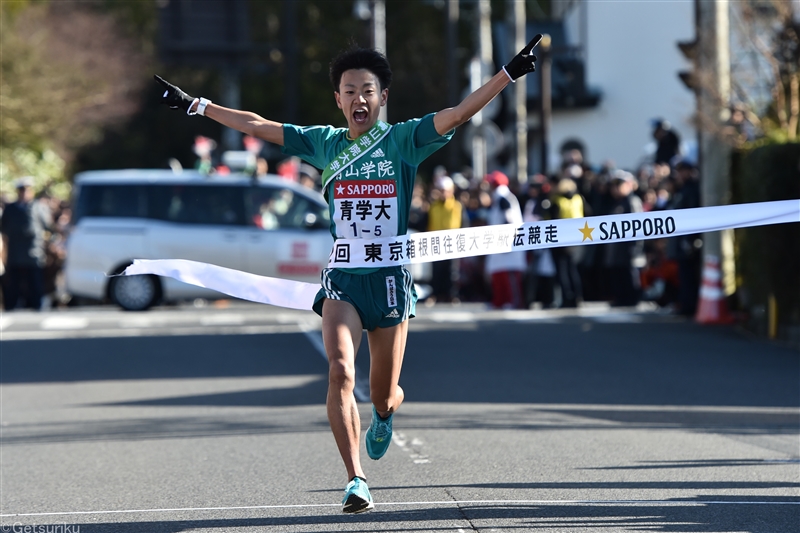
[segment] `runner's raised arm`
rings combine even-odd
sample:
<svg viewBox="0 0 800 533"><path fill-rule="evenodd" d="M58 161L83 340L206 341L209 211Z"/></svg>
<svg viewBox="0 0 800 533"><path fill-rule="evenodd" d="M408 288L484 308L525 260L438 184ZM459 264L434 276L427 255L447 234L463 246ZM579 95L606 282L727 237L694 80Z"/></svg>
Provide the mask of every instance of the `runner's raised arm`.
<svg viewBox="0 0 800 533"><path fill-rule="evenodd" d="M469 95L457 106L439 111L434 118L434 124L438 134L443 134L463 124L469 120L492 100L511 82L528 73L535 71L535 62L537 58L531 52L542 38L542 34L537 34L516 56L485 84Z"/></svg>
<svg viewBox="0 0 800 533"><path fill-rule="evenodd" d="M227 108L213 103L205 98L193 98L178 87L168 82L159 76L154 74L155 79L164 89L161 102L173 109L181 109L191 115L196 114L208 117L223 125L241 132L281 146L284 144L283 129L283 124L266 119L254 113Z"/></svg>

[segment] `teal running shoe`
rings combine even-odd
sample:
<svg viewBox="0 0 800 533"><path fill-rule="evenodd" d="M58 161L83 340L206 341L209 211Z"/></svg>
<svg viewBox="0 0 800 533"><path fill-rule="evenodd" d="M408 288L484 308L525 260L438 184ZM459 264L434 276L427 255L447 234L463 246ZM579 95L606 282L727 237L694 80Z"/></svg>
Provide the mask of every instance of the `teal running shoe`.
<svg viewBox="0 0 800 533"><path fill-rule="evenodd" d="M392 432L392 415L385 419L381 418L373 406L373 411L371 424L367 430L365 439L366 443L366 447L369 457L374 460L380 459L386 452L391 442Z"/></svg>
<svg viewBox="0 0 800 533"><path fill-rule="evenodd" d="M374 504L369 491L366 481L358 477L354 477L348 484L345 489L345 494L342 503L342 509L344 513L352 514L364 512L374 508Z"/></svg>

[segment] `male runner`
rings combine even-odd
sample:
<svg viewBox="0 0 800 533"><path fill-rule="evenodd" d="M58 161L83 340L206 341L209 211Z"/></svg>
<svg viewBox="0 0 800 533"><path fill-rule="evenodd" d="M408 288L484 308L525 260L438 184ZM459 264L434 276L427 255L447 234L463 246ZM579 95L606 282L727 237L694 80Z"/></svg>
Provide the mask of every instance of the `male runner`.
<svg viewBox="0 0 800 533"><path fill-rule="evenodd" d="M375 238L406 234L413 186L418 164L450 140L456 127L468 121L512 81L536 69L531 51L541 38L538 34L526 47L484 85L454 107L391 126L379 120L380 107L386 105L392 74L386 57L374 50L351 47L333 60L329 68L335 99L347 122L347 129L328 126L301 127L269 121L253 113L221 107L203 98L194 98L155 75L156 80L164 89L162 101L172 108L205 116L238 131L282 146L284 154L296 156L323 170L323 191L329 203L333 238ZM360 420L354 394L356 358L363 332L366 328L370 352L370 397L372 404L372 420L365 437L367 453L374 460L382 458L391 443L392 418L405 397L399 382L408 329L408 319L414 316L416 297L410 273L404 267L325 269L321 275L322 285L313 306L322 319L322 333L329 366L327 412L332 432L349 477L342 504L344 513L358 513L374 508L360 460Z"/></svg>

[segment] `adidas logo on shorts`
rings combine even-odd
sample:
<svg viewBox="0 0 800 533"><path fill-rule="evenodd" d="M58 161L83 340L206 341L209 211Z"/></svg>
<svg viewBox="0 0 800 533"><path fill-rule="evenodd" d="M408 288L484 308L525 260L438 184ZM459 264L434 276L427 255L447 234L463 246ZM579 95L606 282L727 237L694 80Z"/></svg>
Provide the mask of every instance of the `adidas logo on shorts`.
<svg viewBox="0 0 800 533"><path fill-rule="evenodd" d="M384 318L399 318L400 315L399 314L397 310L398 309L394 309Z"/></svg>

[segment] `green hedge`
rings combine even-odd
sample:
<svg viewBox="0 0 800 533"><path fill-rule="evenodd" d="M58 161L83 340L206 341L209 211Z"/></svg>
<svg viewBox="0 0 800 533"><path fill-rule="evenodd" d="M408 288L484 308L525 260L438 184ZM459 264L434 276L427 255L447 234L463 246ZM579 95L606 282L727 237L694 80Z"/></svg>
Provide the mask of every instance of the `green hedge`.
<svg viewBox="0 0 800 533"><path fill-rule="evenodd" d="M762 332L767 319L765 315L770 295L775 295L779 328L783 332L794 330L800 323L800 223L791 223L736 230L737 254L737 284L742 295L741 302L760 324L755 324ZM800 144L766 145L734 155L733 202L740 203L800 199Z"/></svg>

